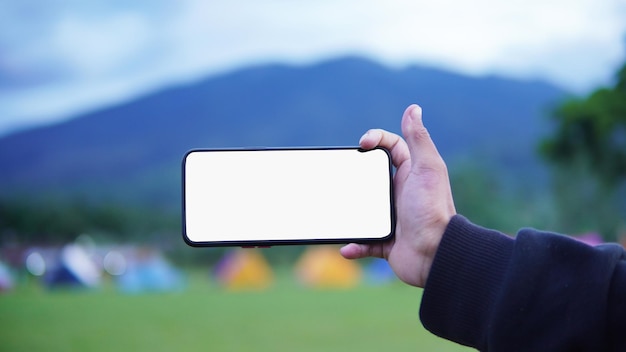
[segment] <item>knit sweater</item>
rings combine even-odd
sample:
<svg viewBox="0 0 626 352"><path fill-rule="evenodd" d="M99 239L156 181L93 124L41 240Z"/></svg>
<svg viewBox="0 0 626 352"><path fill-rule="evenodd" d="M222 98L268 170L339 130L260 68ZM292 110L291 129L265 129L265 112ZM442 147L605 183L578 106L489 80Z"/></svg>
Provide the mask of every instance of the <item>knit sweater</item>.
<svg viewBox="0 0 626 352"><path fill-rule="evenodd" d="M566 236L529 229L520 230L515 238L473 224L459 214L452 218L443 236L437 252L424 290L420 312L420 317L424 326L438 336L484 351L626 351L626 253L620 245L608 244L593 247Z"/></svg>

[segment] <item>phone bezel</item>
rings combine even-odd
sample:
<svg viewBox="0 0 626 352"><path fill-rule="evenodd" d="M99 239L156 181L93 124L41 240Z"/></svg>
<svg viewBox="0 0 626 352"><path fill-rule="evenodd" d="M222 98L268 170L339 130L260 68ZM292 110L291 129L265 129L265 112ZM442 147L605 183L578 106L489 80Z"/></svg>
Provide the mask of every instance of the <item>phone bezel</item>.
<svg viewBox="0 0 626 352"><path fill-rule="evenodd" d="M184 154L182 162L182 177L181 181L182 187L182 236L187 245L194 247L266 247L286 245L336 244L355 243L369 243L385 241L393 237L395 233L396 221L393 181L393 166L390 152L384 148L378 147L369 150L365 150L359 147L345 146L334 146L332 147L277 147L267 148L263 147L245 148L198 148L189 150ZM195 152L219 152L242 151L288 151L293 150L297 151L318 150L357 150L363 152L367 152L374 149L386 152L388 162L389 184L390 225L389 234L383 237L369 238L346 238L318 239L314 238L308 239L270 240L244 240L222 241L193 241L187 236L186 223L186 162L189 155Z"/></svg>

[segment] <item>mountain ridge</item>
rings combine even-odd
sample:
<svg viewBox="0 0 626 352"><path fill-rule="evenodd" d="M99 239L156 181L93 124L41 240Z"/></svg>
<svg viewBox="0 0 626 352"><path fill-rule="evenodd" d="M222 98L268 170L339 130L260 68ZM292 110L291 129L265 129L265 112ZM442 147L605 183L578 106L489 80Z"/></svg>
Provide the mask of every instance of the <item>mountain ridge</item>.
<svg viewBox="0 0 626 352"><path fill-rule="evenodd" d="M441 70L415 66L398 69L391 69L369 60L356 57L344 57L307 66L273 64L250 67L184 85L163 89L128 102L100 109L54 124L17 132L0 138L0 198L16 195L33 196L40 194L84 195L91 198L175 204L180 195L180 162L184 153L193 148L264 146L269 147L355 145L363 132L370 128L383 128L398 133L402 111L411 103L418 103L424 108L424 121L444 157L449 162L460 159L475 158L498 167L509 168L519 164L520 169L537 163L533 146L540 136L549 132L550 127L545 115L567 93L549 84L535 81L525 82L492 76L470 77Z"/></svg>

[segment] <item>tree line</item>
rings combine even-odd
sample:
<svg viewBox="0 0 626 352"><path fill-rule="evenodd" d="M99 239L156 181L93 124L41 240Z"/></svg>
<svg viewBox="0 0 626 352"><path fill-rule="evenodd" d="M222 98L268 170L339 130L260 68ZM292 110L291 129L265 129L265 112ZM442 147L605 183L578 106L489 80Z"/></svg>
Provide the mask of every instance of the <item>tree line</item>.
<svg viewBox="0 0 626 352"><path fill-rule="evenodd" d="M100 203L78 199L14 199L0 199L0 240L5 242L10 240L25 243L43 244L68 242L73 240L81 234L87 234L110 241L140 241L145 240L156 233L171 232L180 232L180 220L177 214L147 207L133 206L127 206L115 203Z"/></svg>

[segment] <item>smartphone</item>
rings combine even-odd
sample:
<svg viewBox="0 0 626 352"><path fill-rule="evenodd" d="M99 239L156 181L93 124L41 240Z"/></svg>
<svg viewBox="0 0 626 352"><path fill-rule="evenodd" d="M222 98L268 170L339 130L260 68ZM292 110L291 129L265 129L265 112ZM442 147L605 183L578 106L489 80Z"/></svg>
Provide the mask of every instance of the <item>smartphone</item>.
<svg viewBox="0 0 626 352"><path fill-rule="evenodd" d="M185 154L182 165L183 194L183 237L188 244L194 246L265 246L295 244L337 243L381 241L393 236L395 225L393 194L393 170L389 152L381 148L366 151L356 147L334 147L330 148L216 149L204 149L192 150Z"/></svg>

